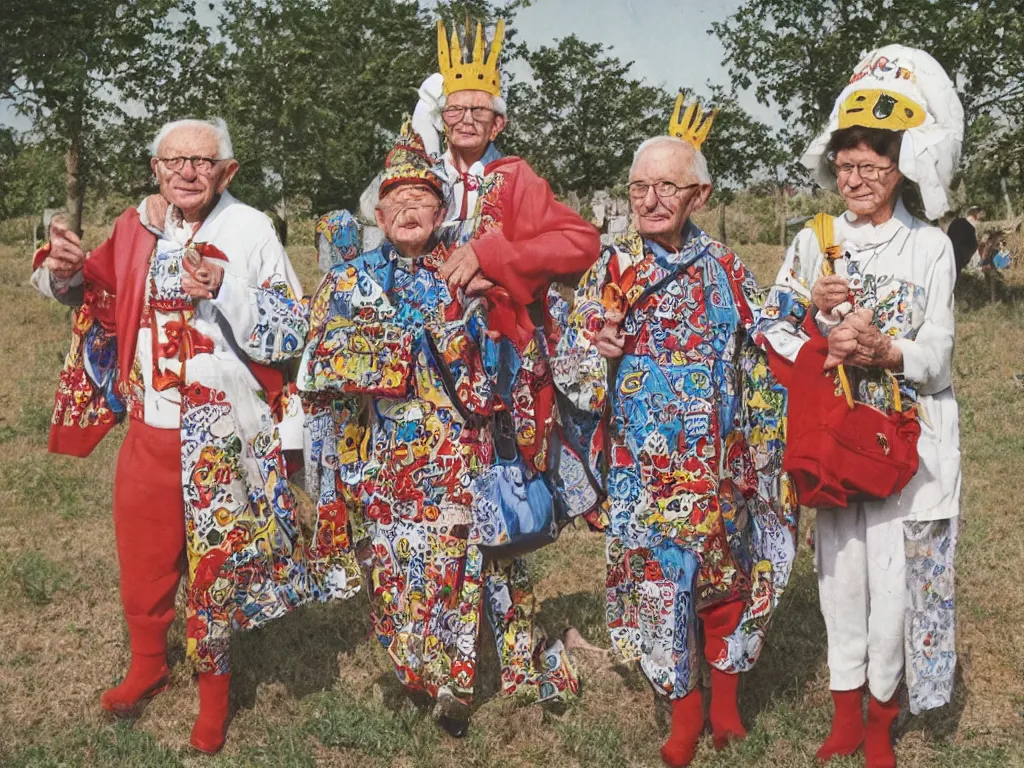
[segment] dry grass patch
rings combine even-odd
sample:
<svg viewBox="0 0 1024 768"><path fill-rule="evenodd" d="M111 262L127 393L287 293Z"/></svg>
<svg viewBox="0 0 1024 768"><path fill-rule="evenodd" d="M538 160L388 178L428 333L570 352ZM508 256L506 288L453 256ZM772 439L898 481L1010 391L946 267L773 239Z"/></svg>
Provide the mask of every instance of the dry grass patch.
<svg viewBox="0 0 1024 768"><path fill-rule="evenodd" d="M63 766L264 766L277 768L474 767L636 768L659 765L658 748L668 728L667 710L634 666L617 665L600 653L578 657L585 684L581 701L560 712L500 699L493 649L485 646L480 693L469 738L455 743L437 731L428 707L408 700L395 680L387 657L370 636L365 599L306 609L259 632L240 637L235 647L234 718L224 754L212 759L194 755L186 746L197 705L196 686L183 660L181 621L172 628L172 685L133 724L111 724L98 709L99 693L123 674L129 657L120 609L110 506L113 468L121 433L115 433L84 462L46 455L45 424L69 331L67 311L44 301L28 287L28 248L0 247L0 366L0 453L7 482L0 486L0 574L6 577L0 609L0 765L13 768ZM902 719L898 751L902 768L1000 768L1024 766L1024 664L1012 641L1024 620L1024 585L1012 576L1020 543L1021 495L1015 478L1024 476L1024 395L1013 375L1024 370L1024 305L1017 301L1024 284L1019 269L1008 276L1005 302L991 304L985 284L973 283L960 301L955 383L961 403L965 476L963 541L959 556L961 677L954 704L927 717ZM751 733L747 742L716 754L705 737L695 766L809 768L830 719L824 637L810 555L803 550L762 660L741 685L741 709ZM533 555L540 623L554 636L575 625L589 643L608 648L603 611L604 544L601 536L570 528L555 545ZM739 255L761 280L772 280L783 255L778 246L740 246ZM311 242L297 242L289 250L308 294L320 278ZM839 768L863 765L853 759L834 763Z"/></svg>

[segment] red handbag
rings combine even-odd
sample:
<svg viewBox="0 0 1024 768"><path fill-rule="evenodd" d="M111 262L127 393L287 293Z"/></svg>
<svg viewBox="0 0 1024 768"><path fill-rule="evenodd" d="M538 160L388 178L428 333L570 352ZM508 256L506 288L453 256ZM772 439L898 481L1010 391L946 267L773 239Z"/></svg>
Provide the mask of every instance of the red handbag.
<svg viewBox="0 0 1024 768"><path fill-rule="evenodd" d="M903 410L897 379L889 373L893 388L893 411L884 411L863 403L856 402L844 367L831 371L823 370L828 350L827 339L821 334L809 313L804 327L811 338L803 345L792 365L769 349L772 370L789 391L787 445L783 459L783 470L790 474L800 504L810 507L847 507L854 502L887 498L902 490L917 472L919 460L917 444L921 429L915 407ZM836 250L832 243L832 218L825 223L820 215L813 224L825 257L826 271Z"/></svg>

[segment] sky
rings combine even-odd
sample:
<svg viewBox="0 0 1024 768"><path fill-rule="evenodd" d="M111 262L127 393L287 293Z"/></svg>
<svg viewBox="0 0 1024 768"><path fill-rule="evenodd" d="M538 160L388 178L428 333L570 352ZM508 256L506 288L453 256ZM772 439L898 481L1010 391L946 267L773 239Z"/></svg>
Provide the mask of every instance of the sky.
<svg viewBox="0 0 1024 768"><path fill-rule="evenodd" d="M724 50L716 37L708 32L712 22L723 20L741 5L742 0L534 0L534 4L518 12L516 19L521 38L531 47L547 44L574 33L587 42L599 42L612 49L611 53L624 61L634 61L633 74L673 92L680 87L701 89L707 81L729 87L729 78L722 64ZM756 117L770 124L778 121L748 93L739 94L740 104ZM197 2L197 12L202 21L212 26L216 23L217 11L211 10L208 2ZM27 125L4 107L0 107L0 122L23 128ZM426 6L433 5L429 0L419 0Z"/></svg>

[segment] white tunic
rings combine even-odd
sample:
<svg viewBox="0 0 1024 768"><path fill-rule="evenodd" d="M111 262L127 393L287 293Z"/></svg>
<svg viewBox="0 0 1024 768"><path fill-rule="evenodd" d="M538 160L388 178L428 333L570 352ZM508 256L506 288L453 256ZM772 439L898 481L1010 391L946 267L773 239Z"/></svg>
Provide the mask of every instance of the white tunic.
<svg viewBox="0 0 1024 768"><path fill-rule="evenodd" d="M903 377L916 387L921 414L921 434L918 444L920 463L917 474L893 502L899 505L904 519L921 521L945 519L958 515L961 483L958 412L951 381L954 336L953 291L955 280L955 264L951 241L941 230L911 216L900 200L891 219L881 225L857 224L849 211L835 220L835 237L847 259L836 261L836 273L850 279L852 292L861 300L867 294L876 304L876 324L892 335L903 356ZM800 232L787 253L773 293L790 291L809 300L811 287L821 274L823 257L812 229ZM793 361L807 337L787 322L777 322L763 331L776 351ZM824 333L830 328L829 318L815 317Z"/></svg>

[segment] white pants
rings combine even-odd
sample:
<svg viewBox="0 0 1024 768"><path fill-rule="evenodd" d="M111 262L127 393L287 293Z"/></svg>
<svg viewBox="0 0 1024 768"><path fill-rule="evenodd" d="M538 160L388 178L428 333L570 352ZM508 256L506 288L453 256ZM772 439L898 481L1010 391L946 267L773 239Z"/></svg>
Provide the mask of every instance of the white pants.
<svg viewBox="0 0 1024 768"><path fill-rule="evenodd" d="M855 690L867 683L872 695L882 703L892 698L901 679L904 665L904 639L907 592L903 518L898 509L899 496L883 501L861 503L848 508L818 510L816 526L816 549L820 605L827 629L830 688L837 691Z"/></svg>

